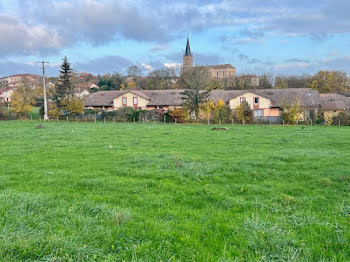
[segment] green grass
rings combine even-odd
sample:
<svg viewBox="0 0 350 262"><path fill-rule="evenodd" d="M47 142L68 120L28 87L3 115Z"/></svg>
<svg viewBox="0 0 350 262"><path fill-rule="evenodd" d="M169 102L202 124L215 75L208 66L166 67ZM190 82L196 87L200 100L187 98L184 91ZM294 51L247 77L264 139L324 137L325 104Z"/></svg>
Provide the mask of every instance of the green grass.
<svg viewBox="0 0 350 262"><path fill-rule="evenodd" d="M76 123L45 123L46 129L34 129L38 122L14 122L0 122L0 257L4 261L235 261L350 261L350 128L344 127L233 126L229 131L213 131L207 126L150 124Z"/></svg>
<svg viewBox="0 0 350 262"><path fill-rule="evenodd" d="M33 109L31 113L30 114L33 120L34 119L39 120L40 114L39 116L40 111L40 107L33 107Z"/></svg>

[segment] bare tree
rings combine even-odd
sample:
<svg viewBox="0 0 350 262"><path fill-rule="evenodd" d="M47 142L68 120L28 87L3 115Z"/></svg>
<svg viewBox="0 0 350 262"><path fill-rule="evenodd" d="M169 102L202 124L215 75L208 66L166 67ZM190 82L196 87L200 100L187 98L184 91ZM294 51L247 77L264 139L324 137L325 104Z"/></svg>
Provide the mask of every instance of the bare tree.
<svg viewBox="0 0 350 262"><path fill-rule="evenodd" d="M209 97L210 93L210 89L208 89L210 86L210 79L211 81L210 73L206 67L195 67L190 70L186 71L182 76L183 86L184 84L185 91L181 93L183 95L182 99L184 100L184 107L188 109L189 111L194 113L196 121L199 115L200 105L205 102L205 100Z"/></svg>

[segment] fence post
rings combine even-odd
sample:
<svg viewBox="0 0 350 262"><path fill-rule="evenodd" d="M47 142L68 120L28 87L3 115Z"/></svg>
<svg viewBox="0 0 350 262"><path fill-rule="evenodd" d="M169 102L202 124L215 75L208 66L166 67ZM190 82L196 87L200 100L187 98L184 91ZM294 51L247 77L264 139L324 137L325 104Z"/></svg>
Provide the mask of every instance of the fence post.
<svg viewBox="0 0 350 262"><path fill-rule="evenodd" d="M95 114L95 124L97 121L97 116Z"/></svg>
<svg viewBox="0 0 350 262"><path fill-rule="evenodd" d="M283 119L283 127L285 125L285 121Z"/></svg>
<svg viewBox="0 0 350 262"><path fill-rule="evenodd" d="M234 125L234 121L232 117L231 121L232 123L232 127Z"/></svg>
<svg viewBox="0 0 350 262"><path fill-rule="evenodd" d="M104 124L106 122L106 118L104 116Z"/></svg>
<svg viewBox="0 0 350 262"><path fill-rule="evenodd" d="M166 123L166 118L164 113L164 123Z"/></svg>
<svg viewBox="0 0 350 262"><path fill-rule="evenodd" d="M177 124L177 118L175 118L175 124Z"/></svg>
<svg viewBox="0 0 350 262"><path fill-rule="evenodd" d="M41 115L39 115L39 120L41 123Z"/></svg>
<svg viewBox="0 0 350 262"><path fill-rule="evenodd" d="M136 124L136 119L134 117L133 120L134 124Z"/></svg>
<svg viewBox="0 0 350 262"><path fill-rule="evenodd" d="M221 119L219 119L219 124L221 127Z"/></svg>
<svg viewBox="0 0 350 262"><path fill-rule="evenodd" d="M208 117L207 123L208 121L208 125L210 125L210 121Z"/></svg>
<svg viewBox="0 0 350 262"><path fill-rule="evenodd" d="M143 116L143 125L145 122L145 118Z"/></svg>
<svg viewBox="0 0 350 262"><path fill-rule="evenodd" d="M313 124L313 120L311 118L311 127Z"/></svg>
<svg viewBox="0 0 350 262"><path fill-rule="evenodd" d="M76 117L76 123L78 120L77 115Z"/></svg>
<svg viewBox="0 0 350 262"><path fill-rule="evenodd" d="M67 122L69 122L69 117L67 115Z"/></svg>
<svg viewBox="0 0 350 262"><path fill-rule="evenodd" d="M58 116L56 116L56 122L58 122Z"/></svg>
<svg viewBox="0 0 350 262"><path fill-rule="evenodd" d="M341 123L339 119L339 126L341 126Z"/></svg>
<svg viewBox="0 0 350 262"><path fill-rule="evenodd" d="M115 125L116 121L115 116L113 119Z"/></svg>
<svg viewBox="0 0 350 262"><path fill-rule="evenodd" d="M33 119L32 118L32 114L31 117L31 122Z"/></svg>
<svg viewBox="0 0 350 262"><path fill-rule="evenodd" d="M87 117L85 115L84 120L86 123L87 121Z"/></svg>

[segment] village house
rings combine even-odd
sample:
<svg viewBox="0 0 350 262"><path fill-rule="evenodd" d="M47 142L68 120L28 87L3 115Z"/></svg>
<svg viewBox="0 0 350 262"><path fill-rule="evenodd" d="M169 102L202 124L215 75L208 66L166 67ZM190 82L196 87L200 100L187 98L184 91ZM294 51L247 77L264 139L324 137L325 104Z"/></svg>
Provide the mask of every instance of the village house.
<svg viewBox="0 0 350 262"><path fill-rule="evenodd" d="M231 110L234 110L245 101L249 104L254 113L254 117L274 123L281 122L280 114L283 106L292 104L297 101L299 105L303 110L303 118L309 118L311 110L317 111L321 103L320 95L316 90L305 88L298 88L294 89L269 89L247 90L215 90L211 91L209 99L216 102L220 99L224 101L229 106ZM85 106L88 109L103 110L110 111L117 110L124 107L132 107L136 109L169 111L168 110L182 107L183 101L183 96L181 93L185 90L172 89L170 90L135 90L113 91L102 91L90 94L87 98Z"/></svg>
<svg viewBox="0 0 350 262"><path fill-rule="evenodd" d="M7 103L11 102L11 98L14 90L14 88L0 88L0 102L4 102Z"/></svg>
<svg viewBox="0 0 350 262"><path fill-rule="evenodd" d="M340 94L320 94L320 107L324 115L324 117L330 119L337 115L341 112L348 111L350 111L350 97L345 96Z"/></svg>

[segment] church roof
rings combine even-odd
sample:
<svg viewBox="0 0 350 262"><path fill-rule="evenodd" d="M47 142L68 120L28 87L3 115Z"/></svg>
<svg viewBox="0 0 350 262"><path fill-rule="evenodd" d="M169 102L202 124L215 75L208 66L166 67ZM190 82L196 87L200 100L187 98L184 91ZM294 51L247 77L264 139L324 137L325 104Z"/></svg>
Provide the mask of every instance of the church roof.
<svg viewBox="0 0 350 262"><path fill-rule="evenodd" d="M222 65L211 65L207 66L207 68L214 69L225 69L236 68L230 64L224 64Z"/></svg>
<svg viewBox="0 0 350 262"><path fill-rule="evenodd" d="M189 38L187 36L187 43L185 52L185 56L192 56L190 46Z"/></svg>

